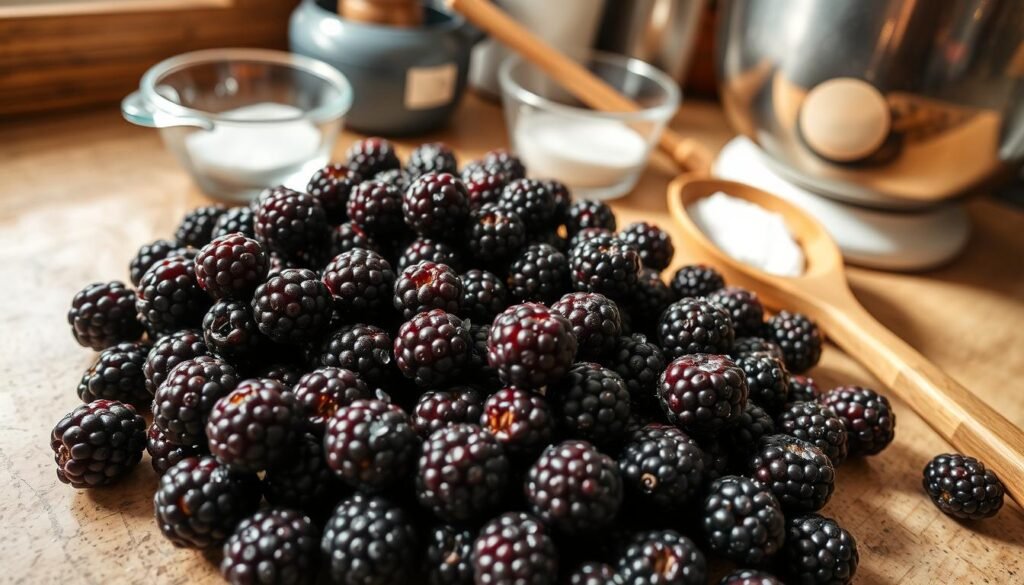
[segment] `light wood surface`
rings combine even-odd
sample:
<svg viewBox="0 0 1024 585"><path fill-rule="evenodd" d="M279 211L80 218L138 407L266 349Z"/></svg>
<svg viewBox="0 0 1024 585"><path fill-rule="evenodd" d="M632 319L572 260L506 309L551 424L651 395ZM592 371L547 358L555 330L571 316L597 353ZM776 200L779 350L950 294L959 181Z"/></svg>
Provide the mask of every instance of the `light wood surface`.
<svg viewBox="0 0 1024 585"><path fill-rule="evenodd" d="M99 112L0 125L0 266L2 270L0 361L0 517L4 526L0 544L0 583L219 583L211 556L172 548L159 534L151 519L155 478L146 459L124 484L90 492L76 491L57 481L47 438L54 423L78 403L74 387L96 355L74 344L64 316L72 294L87 282L127 277L127 260L141 243L170 235L180 215L205 201L152 131L131 127L113 107ZM867 310L919 352L975 392L1018 426L1024 425L1024 351L1024 214L982 198L968 203L975 233L963 255L945 268L911 275L849 269L852 290ZM893 398L898 417L895 443L880 456L847 462L838 472L838 490L823 512L839 519L857 538L862 558L857 583L1019 583L1024 577L1024 513L1010 501L996 518L968 526L941 515L922 492L919 476L928 458L952 448L897 397ZM667 158L659 154L633 194L613 203L621 226L644 218L670 230L678 249L674 267L693 259L693 244L670 219L665 203L665 188L678 171ZM500 107L468 96L451 126L442 132L400 142L402 155L418 142L445 139L465 161L507 142ZM732 134L716 105L685 104L672 126L716 152ZM813 375L825 387L841 383L881 385L844 353L829 345ZM338 157L354 138L347 134L336 147Z"/></svg>

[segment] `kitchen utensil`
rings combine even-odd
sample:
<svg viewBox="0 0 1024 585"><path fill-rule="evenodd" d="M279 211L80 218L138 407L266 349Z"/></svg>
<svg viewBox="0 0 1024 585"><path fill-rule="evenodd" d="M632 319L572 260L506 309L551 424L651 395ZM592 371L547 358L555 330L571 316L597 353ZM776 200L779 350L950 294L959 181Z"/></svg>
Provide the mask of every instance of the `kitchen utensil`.
<svg viewBox="0 0 1024 585"><path fill-rule="evenodd" d="M841 254L823 227L798 207L780 198L742 183L705 178L698 174L683 174L669 185L668 204L671 214L686 234L690 252L702 260L713 263L731 283L756 290L765 303L772 307L799 311L818 321L830 339L863 365L913 409L937 432L958 450L978 457L999 475L1012 498L1024 505L1024 433L878 322L855 298L847 283ZM782 277L769 274L733 259L718 249L691 219L687 211L687 205L719 191L741 198L782 215L789 229L803 249L807 260L805 273L798 277Z"/></svg>
<svg viewBox="0 0 1024 585"><path fill-rule="evenodd" d="M596 45L599 50L617 53L640 59L660 69L681 84L685 80L694 48L705 0L621 0L609 3L604 12Z"/></svg>
<svg viewBox="0 0 1024 585"><path fill-rule="evenodd" d="M423 21L423 10L418 0L338 0L338 15L350 21L390 26L411 27L420 26Z"/></svg>
<svg viewBox="0 0 1024 585"><path fill-rule="evenodd" d="M322 61L283 52L257 49L213 49L182 54L157 63L142 76L140 88L122 101L122 115L133 124L159 129L164 143L208 196L232 202L247 201L264 189L300 177L302 181L327 162L344 117L352 102L352 90L344 75Z"/></svg>

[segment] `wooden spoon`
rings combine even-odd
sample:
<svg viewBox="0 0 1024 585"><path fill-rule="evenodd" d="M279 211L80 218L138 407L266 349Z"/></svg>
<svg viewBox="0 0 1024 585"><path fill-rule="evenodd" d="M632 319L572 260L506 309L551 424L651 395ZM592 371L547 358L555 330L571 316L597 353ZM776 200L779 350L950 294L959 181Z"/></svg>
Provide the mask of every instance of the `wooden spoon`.
<svg viewBox="0 0 1024 585"><path fill-rule="evenodd" d="M718 268L730 282L755 290L768 306L799 311L818 321L831 340L857 360L920 415L934 430L961 452L977 456L1000 477L1011 497L1024 507L1024 432L946 374L876 320L857 300L848 286L840 251L823 227L798 207L776 196L742 183L706 178L690 174L677 177L668 188L668 208L688 237L689 249L702 259ZM775 276L736 260L719 249L698 227L687 212L687 206L719 191L749 201L783 216L789 230L803 249L807 262L804 273L798 277Z"/></svg>

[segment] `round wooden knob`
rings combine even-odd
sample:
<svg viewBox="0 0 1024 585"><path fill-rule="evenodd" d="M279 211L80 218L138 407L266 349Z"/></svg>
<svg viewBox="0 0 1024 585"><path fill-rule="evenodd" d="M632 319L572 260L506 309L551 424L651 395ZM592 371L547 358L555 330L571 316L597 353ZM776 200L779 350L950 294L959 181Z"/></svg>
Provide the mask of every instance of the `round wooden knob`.
<svg viewBox="0 0 1024 585"><path fill-rule="evenodd" d="M884 96L870 83L854 78L835 78L817 85L807 95L802 105L799 116L800 129L807 145L818 154L830 160L848 162L862 159L872 155L885 141L891 129L891 113Z"/></svg>

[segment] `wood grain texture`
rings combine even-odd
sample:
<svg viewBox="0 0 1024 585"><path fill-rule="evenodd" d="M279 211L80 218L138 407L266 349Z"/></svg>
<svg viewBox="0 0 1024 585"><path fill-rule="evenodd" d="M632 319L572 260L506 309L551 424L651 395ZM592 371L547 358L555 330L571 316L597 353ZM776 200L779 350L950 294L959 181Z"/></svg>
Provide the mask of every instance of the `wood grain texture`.
<svg viewBox="0 0 1024 585"><path fill-rule="evenodd" d="M57 481L47 438L54 423L78 403L74 386L96 355L74 344L64 317L71 295L87 282L127 277L127 260L138 245L170 234L181 213L205 201L161 145L156 133L126 125L114 109L0 127L0 265L4 270L0 349L0 503L5 535L0 540L0 583L217 583L215 556L174 549L160 536L151 518L155 479L146 459L124 484L92 492L75 491ZM964 255L943 269L908 275L850 269L853 291L869 311L916 349L994 405L1015 424L1024 426L1024 392L1019 391L1024 368L1024 241L1024 215L985 199L968 204L976 231ZM879 457L848 462L839 471L837 493L823 513L836 517L857 537L862 558L857 583L1018 583L1024 581L1024 513L1010 501L994 520L964 525L941 515L921 491L920 473L928 459L950 447L897 399L897 441ZM465 161L507 141L499 108L469 96L448 130L400 143L403 155L417 142L435 139L451 142ZM678 250L675 265L687 262L690 245L669 219L663 192L676 171L660 154L633 194L614 203L621 226L644 218L671 230ZM685 106L673 125L716 151L731 135L717 106L698 103ZM813 375L825 387L840 383L879 384L847 356L830 345ZM346 134L336 149L338 157L354 138ZM66 573L69 562L78 567L78 573Z"/></svg>

